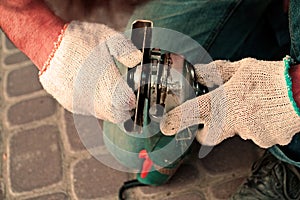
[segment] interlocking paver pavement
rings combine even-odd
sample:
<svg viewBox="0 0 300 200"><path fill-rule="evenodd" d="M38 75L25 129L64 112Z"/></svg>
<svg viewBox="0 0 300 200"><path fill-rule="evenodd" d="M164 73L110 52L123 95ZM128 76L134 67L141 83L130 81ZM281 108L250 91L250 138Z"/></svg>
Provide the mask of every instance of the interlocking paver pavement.
<svg viewBox="0 0 300 200"><path fill-rule="evenodd" d="M0 176L0 199L49 200L82 199L117 199L117 191L124 181L131 179L134 175L112 169L93 158L83 145L77 133L72 114L64 109L50 96L43 90L38 80L37 70L24 54L18 51L4 35L0 33L1 38L0 49L0 94L1 108L0 135L0 151L2 158ZM253 162L263 152L249 141L243 141L236 137L228 140L217 146L204 158L200 160L197 155L200 144L195 143L195 151L179 169L173 178L165 185L158 187L143 187L131 189L127 193L128 199L177 200L227 199L245 179ZM85 130L85 134L93 134L93 130ZM103 142L97 145L104 146Z"/></svg>

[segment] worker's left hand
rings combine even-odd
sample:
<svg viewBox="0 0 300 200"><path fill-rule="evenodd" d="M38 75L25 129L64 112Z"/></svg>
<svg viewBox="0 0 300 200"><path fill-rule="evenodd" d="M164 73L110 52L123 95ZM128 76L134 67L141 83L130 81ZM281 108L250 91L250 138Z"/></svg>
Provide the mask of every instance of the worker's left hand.
<svg viewBox="0 0 300 200"><path fill-rule="evenodd" d="M244 139L252 139L258 146L266 148L276 144L285 145L290 142L294 134L300 131L300 118L296 112L300 113L293 98L291 88L291 83L288 72L288 62L278 61L259 61L251 58L247 58L237 62L215 61L207 65L196 65L196 72L199 82L209 85L218 85L218 88L204 95L195 98L186 102L167 113L161 123L161 129L164 134L169 135L173 135L190 126L200 124L204 124L204 128L198 131L196 137L201 144L208 145L215 145L221 142L225 139L238 134Z"/></svg>
<svg viewBox="0 0 300 200"><path fill-rule="evenodd" d="M66 109L77 114L92 115L100 119L116 123L123 122L131 117L131 111L136 105L136 99L133 91L122 77L117 64L121 64L125 67L131 68L138 64L142 59L142 53L122 34L102 24L76 21L72 21L66 28L57 43L57 44L41 72L40 81L46 91L50 94Z"/></svg>

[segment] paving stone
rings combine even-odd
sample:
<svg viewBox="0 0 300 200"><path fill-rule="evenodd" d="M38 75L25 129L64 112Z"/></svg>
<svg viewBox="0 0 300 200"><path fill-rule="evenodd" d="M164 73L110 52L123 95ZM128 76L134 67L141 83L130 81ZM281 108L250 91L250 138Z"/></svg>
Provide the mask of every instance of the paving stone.
<svg viewBox="0 0 300 200"><path fill-rule="evenodd" d="M52 98L48 96L43 96L45 97L40 97L19 102L19 103L12 105L9 109L7 114L8 118L8 121L13 125L18 125L30 122L37 120L40 120L46 117L50 116L55 113L56 109L56 101Z"/></svg>
<svg viewBox="0 0 300 200"><path fill-rule="evenodd" d="M7 82L7 86L6 90L9 96L17 96L30 93L36 91L41 90L42 88L38 78L38 69L33 65L22 68L13 71L8 74Z"/></svg>
<svg viewBox="0 0 300 200"><path fill-rule="evenodd" d="M85 148L81 141L76 128L74 124L73 114L67 111L65 111L65 115L66 131L68 138L69 143L72 150L75 151L80 151L85 149Z"/></svg>
<svg viewBox="0 0 300 200"><path fill-rule="evenodd" d="M202 194L198 193L190 193L186 194L183 194L175 197L167 198L165 199L168 200L205 200L205 198Z"/></svg>
<svg viewBox="0 0 300 200"><path fill-rule="evenodd" d="M0 185L0 200L5 200L5 186L3 182L1 182Z"/></svg>
<svg viewBox="0 0 300 200"><path fill-rule="evenodd" d="M104 145L104 143L102 139L102 121L98 121L96 122L98 126L99 127L94 127L96 126L90 123L95 122L95 118L90 116L76 115L76 116L71 113L67 111L65 111L66 130L69 142L72 150L75 151L80 151L86 149L86 147L98 147ZM74 116L76 117L76 125L75 127ZM80 138L80 136L83 140L83 143Z"/></svg>
<svg viewBox="0 0 300 200"><path fill-rule="evenodd" d="M3 126L1 120L0 122L0 155L3 155L3 145L5 141L4 135L2 131L3 131ZM0 159L0 177L4 176L2 175L3 173L3 163L1 161ZM1 99L0 101L1 103ZM1 186L1 182L0 184ZM1 193L0 195L1 197Z"/></svg>
<svg viewBox="0 0 300 200"><path fill-rule="evenodd" d="M6 37L5 38L5 47L10 50L12 49L16 49L15 45Z"/></svg>
<svg viewBox="0 0 300 200"><path fill-rule="evenodd" d="M29 60L29 59L26 55L21 52L18 52L7 56L4 60L4 62L6 65L10 65L23 62Z"/></svg>
<svg viewBox="0 0 300 200"><path fill-rule="evenodd" d="M199 173L195 167L195 166L188 164L182 164L178 170L175 174L169 181L167 184L158 187L152 186L142 187L141 189L144 194L150 194L164 192L168 192L175 191L182 188L182 186L185 186L186 187L191 184L195 183L195 181L199 179L198 178Z"/></svg>
<svg viewBox="0 0 300 200"><path fill-rule="evenodd" d="M57 194L52 194L38 197L26 199L27 200L68 200L69 198L66 194L62 193L55 193Z"/></svg>
<svg viewBox="0 0 300 200"><path fill-rule="evenodd" d="M249 171L253 163L258 157L258 149L252 142L243 140L238 137L234 137L227 140L215 147L213 149L206 157L201 159L203 165L207 172L214 175L225 173L233 173L237 170L244 170Z"/></svg>
<svg viewBox="0 0 300 200"><path fill-rule="evenodd" d="M33 129L20 132L12 137L9 144L10 152L9 158L10 160L10 171L9 176L11 180L11 186L13 191L18 192L28 191L58 183L62 178L62 158L60 146L59 130L56 126L43 126Z"/></svg>
<svg viewBox="0 0 300 200"><path fill-rule="evenodd" d="M0 31L0 49L2 54L2 40L1 37L2 39L2 34L3 34L1 30ZM2 56L2 55L1 54L1 56Z"/></svg>
<svg viewBox="0 0 300 200"><path fill-rule="evenodd" d="M91 159L86 159L79 162L74 166L74 189L78 199L90 199L94 198L105 197L109 195L117 196L119 188L123 185L123 182L127 180L127 175L125 172L121 172L110 168L104 165L99 161L93 158L89 158Z"/></svg>
<svg viewBox="0 0 300 200"><path fill-rule="evenodd" d="M245 181L246 177L242 178L239 178L217 185L213 187L212 187L210 191L211 191L214 197L214 198L219 199L228 199L237 189L241 184Z"/></svg>

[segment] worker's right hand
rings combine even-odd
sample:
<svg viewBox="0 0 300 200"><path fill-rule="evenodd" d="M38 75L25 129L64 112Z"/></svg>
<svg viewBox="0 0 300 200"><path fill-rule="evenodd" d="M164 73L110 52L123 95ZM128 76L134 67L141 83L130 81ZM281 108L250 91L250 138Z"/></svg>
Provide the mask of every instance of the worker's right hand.
<svg viewBox="0 0 300 200"><path fill-rule="evenodd" d="M116 123L124 121L130 117L130 111L134 108L136 103L135 96L132 90L123 79L115 63L115 59L127 67L133 67L141 61L142 57L142 53L128 40L121 34L102 24L73 21L70 24L66 25L64 30L60 36L52 53L40 73L40 81L46 91L52 95L65 108L74 113L93 115L98 118Z"/></svg>
<svg viewBox="0 0 300 200"><path fill-rule="evenodd" d="M285 58L284 61L264 61L251 58L247 58L242 60L234 62L224 61L215 61L207 65L195 65L198 81L210 86L218 85L218 88L206 94L187 101L181 105L168 112L160 124L162 132L167 135L173 135L190 126L199 124L203 124L204 128L198 131L196 137L201 144L208 145L214 145L218 144L224 140L237 134L244 139L250 139L260 147L267 148L277 144L284 145L288 144L296 133L300 131L300 111L296 104L295 100L292 93L292 84L289 74L289 68L292 62L289 58Z"/></svg>

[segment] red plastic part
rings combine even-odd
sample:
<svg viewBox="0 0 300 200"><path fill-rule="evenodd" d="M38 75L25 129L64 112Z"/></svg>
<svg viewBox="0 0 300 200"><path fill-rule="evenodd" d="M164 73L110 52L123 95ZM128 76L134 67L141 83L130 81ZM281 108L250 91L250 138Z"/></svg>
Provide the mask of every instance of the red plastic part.
<svg viewBox="0 0 300 200"><path fill-rule="evenodd" d="M146 150L144 149L145 150L141 150L139 154L139 158L144 159L145 159L143 163L142 169L141 172L141 178L146 178L148 174L151 169L152 165L153 167L153 162L150 158Z"/></svg>

